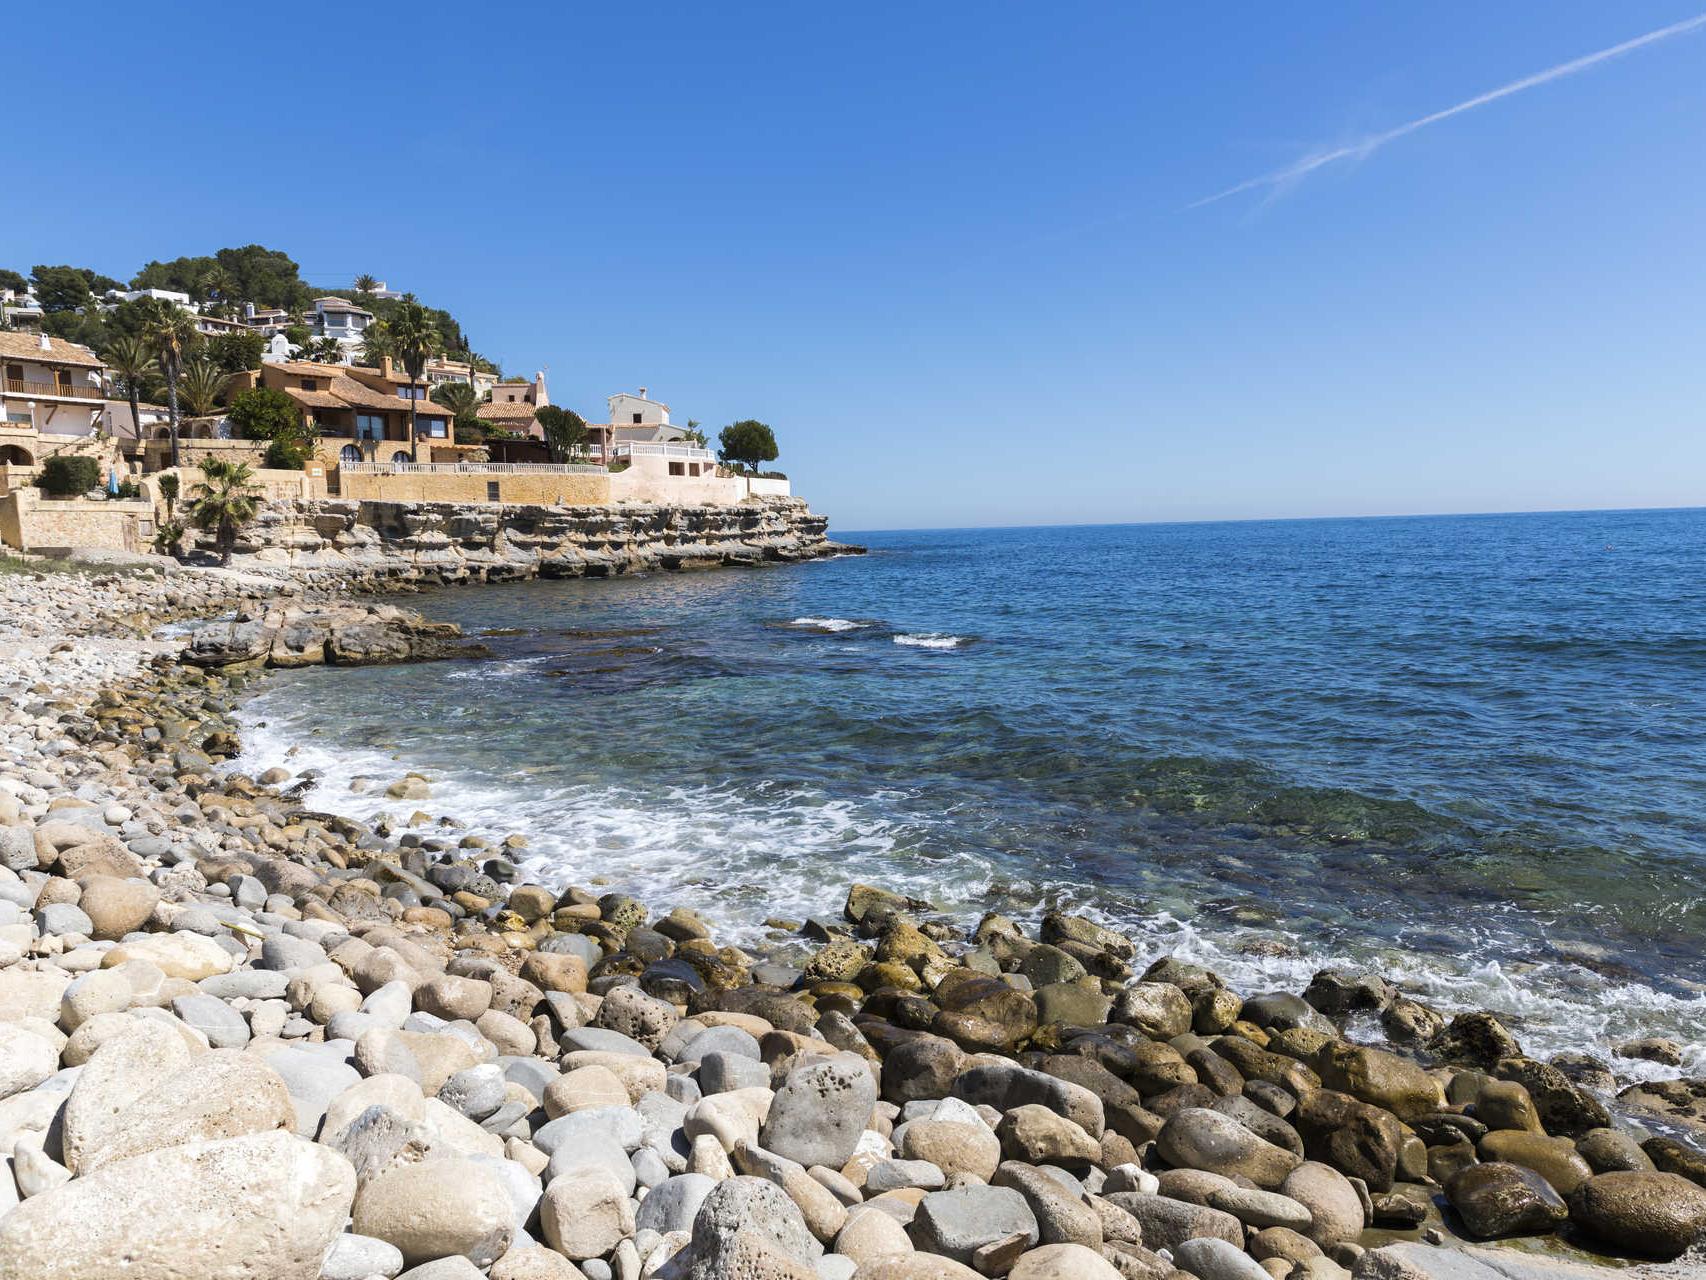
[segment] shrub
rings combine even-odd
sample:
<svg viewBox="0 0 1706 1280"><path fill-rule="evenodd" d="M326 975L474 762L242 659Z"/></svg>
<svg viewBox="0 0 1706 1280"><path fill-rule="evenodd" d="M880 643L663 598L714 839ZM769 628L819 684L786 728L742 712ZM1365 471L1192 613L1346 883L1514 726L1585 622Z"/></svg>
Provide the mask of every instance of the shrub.
<svg viewBox="0 0 1706 1280"><path fill-rule="evenodd" d="M314 448L314 439L298 436L278 437L271 442L264 456L264 466L271 469L290 470L301 470L312 455Z"/></svg>
<svg viewBox="0 0 1706 1280"><path fill-rule="evenodd" d="M240 392L232 403L228 416L232 426L244 438L252 440L273 440L300 429L301 417L294 402L284 393L273 388L255 387Z"/></svg>
<svg viewBox="0 0 1706 1280"><path fill-rule="evenodd" d="M42 466L37 483L40 488L51 495L60 496L78 495L101 486L100 468L96 459L84 456L55 455L47 459Z"/></svg>

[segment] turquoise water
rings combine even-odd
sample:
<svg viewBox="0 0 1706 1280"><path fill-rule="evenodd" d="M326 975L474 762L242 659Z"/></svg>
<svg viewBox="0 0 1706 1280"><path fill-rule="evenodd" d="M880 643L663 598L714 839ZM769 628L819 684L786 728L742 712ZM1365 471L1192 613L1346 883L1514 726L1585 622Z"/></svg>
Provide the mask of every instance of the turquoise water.
<svg viewBox="0 0 1706 1280"><path fill-rule="evenodd" d="M872 554L765 571L526 584L434 593L411 603L489 637L497 661L283 675L250 704L252 766L290 762L327 769L317 802L370 817L384 802L347 786L356 773L387 780L412 767L435 778L433 809L497 834L526 831L541 875L579 883L600 875L662 904L700 904L738 938L761 938L765 917L834 913L853 878L904 886L963 916L1071 903L1133 931L1152 956L1174 949L1215 965L1247 989L1295 986L1326 961L1372 964L1444 1006L1499 1008L1543 1051L1666 1033L1690 1044L1690 1070L1706 1068L1706 512L1686 511L846 534Z"/></svg>

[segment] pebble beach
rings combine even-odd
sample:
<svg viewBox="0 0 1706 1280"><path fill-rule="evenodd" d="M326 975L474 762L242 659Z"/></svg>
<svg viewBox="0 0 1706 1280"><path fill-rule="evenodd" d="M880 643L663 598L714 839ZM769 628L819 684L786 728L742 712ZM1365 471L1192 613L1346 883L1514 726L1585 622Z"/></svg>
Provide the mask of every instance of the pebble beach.
<svg viewBox="0 0 1706 1280"><path fill-rule="evenodd" d="M819 915L771 922L788 947L732 946L706 903L640 901L619 883L530 881L524 838L471 835L419 774L380 779L392 816L369 822L314 810L289 759L245 775L236 709L268 667L416 662L480 652L453 627L281 569L113 569L6 562L0 588L0 1273L9 1280L224 1278L906 1280L1003 1275L1019 1280L1569 1280L1706 1275L1706 1080L1619 1083L1608 1064L1584 1052L1533 1056L1493 1012L1440 1011L1380 972L1322 970L1301 990L1237 990L1210 969L1160 954L1074 910L956 922L923 897L876 883L826 885ZM1654 1035L1624 1046L1632 1057L1681 1062L1680 1046Z"/></svg>

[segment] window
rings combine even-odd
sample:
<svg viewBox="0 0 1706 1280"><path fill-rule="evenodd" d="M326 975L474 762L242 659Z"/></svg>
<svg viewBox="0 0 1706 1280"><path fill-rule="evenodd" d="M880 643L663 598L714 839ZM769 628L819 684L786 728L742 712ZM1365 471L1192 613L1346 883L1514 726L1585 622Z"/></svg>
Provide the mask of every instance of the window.
<svg viewBox="0 0 1706 1280"><path fill-rule="evenodd" d="M487 501L494 502L500 501L500 482L496 481L488 481L486 486L487 494Z"/></svg>
<svg viewBox="0 0 1706 1280"><path fill-rule="evenodd" d="M24 371L22 366L17 364L8 364L5 370L5 377L8 382L18 382L20 383L24 381Z"/></svg>
<svg viewBox="0 0 1706 1280"><path fill-rule="evenodd" d="M301 390L312 392L318 390L318 380L313 378L301 378Z"/></svg>
<svg viewBox="0 0 1706 1280"><path fill-rule="evenodd" d="M342 447L340 451L340 459L344 462L359 462L361 458L361 451L355 444L349 444Z"/></svg>
<svg viewBox="0 0 1706 1280"><path fill-rule="evenodd" d="M440 418L429 418L420 420L426 429L426 433L429 437L439 439L447 438L447 420Z"/></svg>
<svg viewBox="0 0 1706 1280"><path fill-rule="evenodd" d="M635 424L642 424L642 414L638 412L632 413L632 422Z"/></svg>
<svg viewBox="0 0 1706 1280"><path fill-rule="evenodd" d="M360 413L356 415L356 439L376 441L385 439L385 420L382 415Z"/></svg>
<svg viewBox="0 0 1706 1280"><path fill-rule="evenodd" d="M670 476L685 476L685 471L684 464L680 462L671 461L668 465Z"/></svg>
<svg viewBox="0 0 1706 1280"><path fill-rule="evenodd" d="M393 452L391 457L391 461L394 465L401 464L408 464L411 460L410 454L405 450L400 449Z"/></svg>
<svg viewBox="0 0 1706 1280"><path fill-rule="evenodd" d="M59 389L64 393L70 393L72 386L72 380L70 371L61 369L55 371L55 376Z"/></svg>

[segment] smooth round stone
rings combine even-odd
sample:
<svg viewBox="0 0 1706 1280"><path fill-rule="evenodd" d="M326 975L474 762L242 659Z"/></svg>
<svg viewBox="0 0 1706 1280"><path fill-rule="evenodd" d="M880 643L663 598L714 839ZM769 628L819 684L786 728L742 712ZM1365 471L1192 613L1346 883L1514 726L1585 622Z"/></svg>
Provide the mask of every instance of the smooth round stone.
<svg viewBox="0 0 1706 1280"><path fill-rule="evenodd" d="M470 1119L481 1121L496 1112L505 1102L505 1081L502 1069L496 1063L475 1066L452 1074L438 1092L439 1099Z"/></svg>
<svg viewBox="0 0 1706 1280"><path fill-rule="evenodd" d="M394 1277L403 1269L404 1261L401 1252L391 1244L377 1238L344 1232L336 1238L320 1270L319 1280L369 1280L371 1276Z"/></svg>
<svg viewBox="0 0 1706 1280"><path fill-rule="evenodd" d="M88 937L93 935L94 927L90 917L77 906L69 903L54 903L40 909L36 915L38 928L44 936L80 935Z"/></svg>
<svg viewBox="0 0 1706 1280"><path fill-rule="evenodd" d="M176 997L172 1002L173 1012L185 1023L206 1035L212 1048L240 1048L250 1040L250 1029L243 1016L224 1001L211 995L197 994Z"/></svg>

